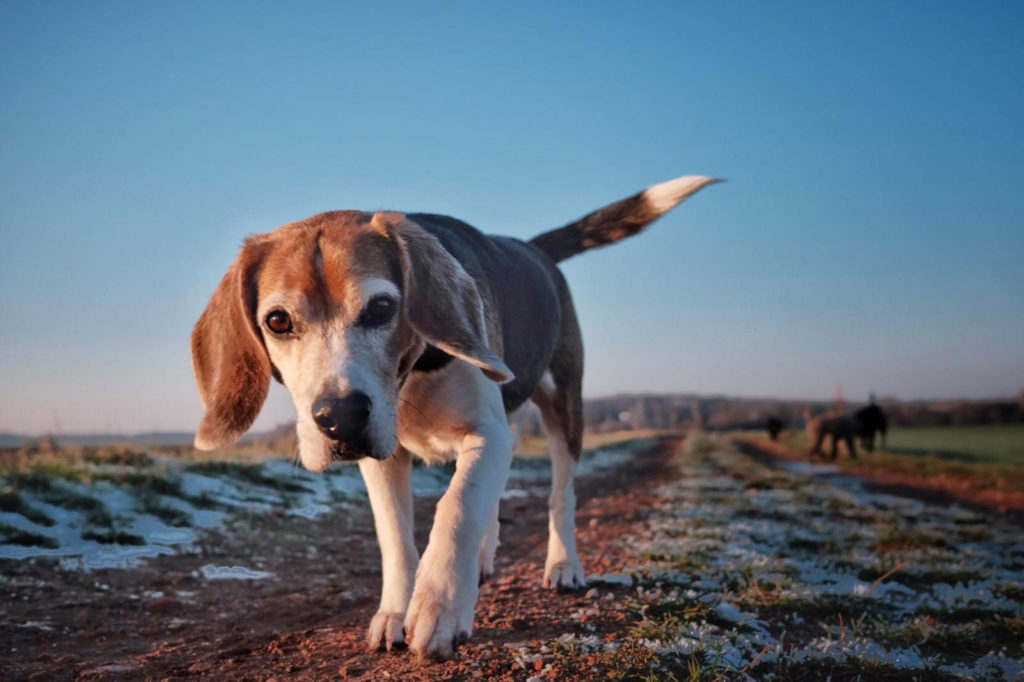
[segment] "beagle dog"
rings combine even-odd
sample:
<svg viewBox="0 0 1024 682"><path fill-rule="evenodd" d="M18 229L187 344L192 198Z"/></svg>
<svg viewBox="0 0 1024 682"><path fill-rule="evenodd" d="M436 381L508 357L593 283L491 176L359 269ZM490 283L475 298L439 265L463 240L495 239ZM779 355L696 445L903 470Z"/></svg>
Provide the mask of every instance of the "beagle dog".
<svg viewBox="0 0 1024 682"><path fill-rule="evenodd" d="M581 252L629 237L716 179L688 175L653 187L528 241L486 235L459 220L434 214L344 211L323 213L247 239L194 328L191 347L195 374L205 413L194 441L197 448L208 451L232 443L252 425L268 393L271 376L287 386L296 407L299 456L305 468L318 473L336 461L357 461L366 483L382 557L383 586L380 608L368 627L367 644L377 650L405 642L420 655L446 659L471 634L479 582L493 572L499 530L498 503L509 472L514 446L507 415L530 399L539 407L548 437L553 472L544 585L556 589L580 588L586 584L575 542L573 476L581 453L583 345L569 289L557 263ZM456 472L439 503L426 549L420 557L413 542L412 454L430 463L456 460Z"/></svg>

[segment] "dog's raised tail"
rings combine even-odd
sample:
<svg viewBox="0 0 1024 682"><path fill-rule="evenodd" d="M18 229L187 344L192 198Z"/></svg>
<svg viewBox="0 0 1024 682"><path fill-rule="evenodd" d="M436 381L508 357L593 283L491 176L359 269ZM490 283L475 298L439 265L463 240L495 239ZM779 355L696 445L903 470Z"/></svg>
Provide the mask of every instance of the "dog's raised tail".
<svg viewBox="0 0 1024 682"><path fill-rule="evenodd" d="M565 226L540 234L529 242L542 250L557 263L587 250L614 243L637 233L702 188L722 180L704 176L685 176L652 186L641 192L597 210Z"/></svg>

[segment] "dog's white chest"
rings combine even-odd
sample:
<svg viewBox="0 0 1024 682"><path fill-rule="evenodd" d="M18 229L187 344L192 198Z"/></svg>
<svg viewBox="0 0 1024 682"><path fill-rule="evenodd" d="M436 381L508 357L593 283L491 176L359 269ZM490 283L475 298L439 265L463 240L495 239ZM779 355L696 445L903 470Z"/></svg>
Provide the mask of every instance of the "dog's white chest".
<svg viewBox="0 0 1024 682"><path fill-rule="evenodd" d="M454 460L457 455L457 451L449 441L429 435L425 436L418 434L413 437L408 437L404 434L400 434L400 444L416 456L430 464L442 463Z"/></svg>
<svg viewBox="0 0 1024 682"><path fill-rule="evenodd" d="M480 424L506 421L499 386L487 379L477 367L456 359L440 370L424 374L412 374L402 389L399 402L399 440L403 447L430 463L446 462L454 459L466 434L475 431Z"/></svg>

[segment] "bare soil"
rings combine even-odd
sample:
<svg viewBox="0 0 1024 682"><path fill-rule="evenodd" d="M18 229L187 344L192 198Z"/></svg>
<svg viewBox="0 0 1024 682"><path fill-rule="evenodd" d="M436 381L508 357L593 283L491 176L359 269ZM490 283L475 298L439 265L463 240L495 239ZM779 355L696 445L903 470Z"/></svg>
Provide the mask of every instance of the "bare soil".
<svg viewBox="0 0 1024 682"><path fill-rule="evenodd" d="M179 678L229 680L525 679L544 666L543 659L524 666L514 655L520 646L576 631L581 621L571 613L599 603L598 615L585 621L603 641L615 641L631 616L615 597L633 588L608 584L576 593L556 593L540 588L547 533L546 498L538 492L501 502L502 531L495 578L482 587L473 636L450 662L420 662L407 650L368 652L362 638L377 607L381 578L378 552L369 508L311 519L263 514L241 517L223 529L205 534L189 551L148 560L138 568L90 571L66 570L50 559L0 562L0 680L155 680ZM616 470L595 474L577 481L580 556L589 575L614 574L636 562L615 539L645 531L644 518L661 502L653 491L670 476L669 460L682 441L664 437ZM207 565L256 567L273 575L259 580L209 580L200 569ZM596 658L573 670L555 671L560 679L605 679L612 661ZM418 544L424 547L436 500L417 500Z"/></svg>

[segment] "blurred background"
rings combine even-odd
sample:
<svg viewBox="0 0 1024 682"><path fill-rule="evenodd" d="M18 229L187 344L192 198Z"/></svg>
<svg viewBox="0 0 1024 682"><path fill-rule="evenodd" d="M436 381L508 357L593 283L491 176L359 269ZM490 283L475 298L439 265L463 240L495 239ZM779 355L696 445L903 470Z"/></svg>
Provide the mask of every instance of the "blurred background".
<svg viewBox="0 0 1024 682"><path fill-rule="evenodd" d="M840 385L851 404L879 398L907 400L996 399L1019 418L1024 375L1024 229L1023 43L1024 11L1019 3L633 3L262 3L0 3L0 235L0 431L18 436L194 430L202 414L189 363L188 334L244 237L330 208L391 209L449 213L487 231L527 238L658 182L689 173L728 179L693 198L638 238L566 263L587 342L586 397L632 394L606 409L615 420L623 411L692 418L693 397L714 395L828 402ZM263 431L294 418L287 393L277 384L254 430ZM684 394L657 408L635 395ZM774 407L737 418L757 422Z"/></svg>

